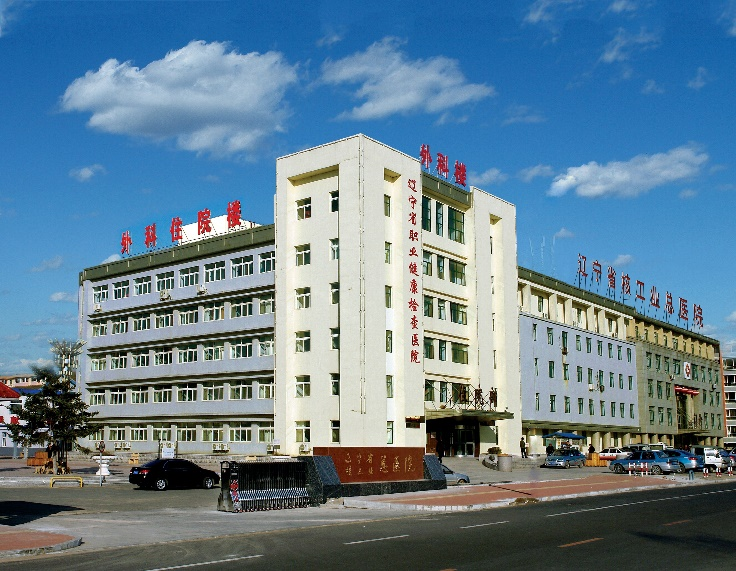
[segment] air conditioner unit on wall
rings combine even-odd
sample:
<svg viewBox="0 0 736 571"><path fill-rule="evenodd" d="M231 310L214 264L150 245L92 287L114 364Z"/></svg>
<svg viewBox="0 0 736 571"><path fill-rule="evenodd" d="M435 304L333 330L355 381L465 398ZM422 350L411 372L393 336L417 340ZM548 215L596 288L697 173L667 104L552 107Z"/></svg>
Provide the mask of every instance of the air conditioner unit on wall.
<svg viewBox="0 0 736 571"><path fill-rule="evenodd" d="M204 295L208 293L206 288L205 286L200 284L196 286L198 295Z"/></svg>
<svg viewBox="0 0 736 571"><path fill-rule="evenodd" d="M99 303L95 303L94 306L94 312L97 313L101 312L102 310L101 304Z"/></svg>
<svg viewBox="0 0 736 571"><path fill-rule="evenodd" d="M170 292L167 290L161 290L160 295L160 300L163 301L170 300L171 298Z"/></svg>

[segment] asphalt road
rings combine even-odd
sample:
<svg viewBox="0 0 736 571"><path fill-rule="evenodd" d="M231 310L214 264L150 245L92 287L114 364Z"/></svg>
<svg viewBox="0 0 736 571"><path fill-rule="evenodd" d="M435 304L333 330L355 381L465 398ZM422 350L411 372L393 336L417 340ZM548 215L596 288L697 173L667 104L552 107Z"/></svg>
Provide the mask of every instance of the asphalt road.
<svg viewBox="0 0 736 571"><path fill-rule="evenodd" d="M430 570L547 569L589 568L622 570L687 568L698 569L730 569L736 550L736 483L675 490L659 490L549 502L481 511L407 516L388 519L324 523L304 527L143 546L86 551L71 550L57 554L0 563L2 570L51 568L104 571L126 570L215 569L239 570L312 569ZM255 518L260 514L230 514ZM347 515L351 510L332 510Z"/></svg>

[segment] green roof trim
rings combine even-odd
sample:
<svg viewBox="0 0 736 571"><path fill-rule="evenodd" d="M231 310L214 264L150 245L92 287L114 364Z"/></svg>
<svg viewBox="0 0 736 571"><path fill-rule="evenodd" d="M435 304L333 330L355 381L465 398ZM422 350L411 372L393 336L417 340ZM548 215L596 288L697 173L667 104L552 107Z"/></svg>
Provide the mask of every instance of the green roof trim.
<svg viewBox="0 0 736 571"><path fill-rule="evenodd" d="M225 253L275 243L275 225L271 224L229 233L224 235L211 237L158 251L151 252L88 268L81 271L79 275L79 286L86 280L94 281L151 269Z"/></svg>
<svg viewBox="0 0 736 571"><path fill-rule="evenodd" d="M434 194L441 196L455 203L468 208L472 205L472 196L469 192L451 184L446 181L422 171L422 179L421 181L423 189L427 189Z"/></svg>

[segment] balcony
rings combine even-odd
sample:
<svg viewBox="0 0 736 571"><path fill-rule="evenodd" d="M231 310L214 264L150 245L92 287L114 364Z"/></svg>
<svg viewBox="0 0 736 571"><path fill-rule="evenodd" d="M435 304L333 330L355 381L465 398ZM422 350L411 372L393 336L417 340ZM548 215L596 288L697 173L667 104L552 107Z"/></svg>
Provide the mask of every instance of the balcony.
<svg viewBox="0 0 736 571"><path fill-rule="evenodd" d="M433 407L435 403L425 402L425 413L428 420L441 418L460 417L474 417L485 420L501 420L514 418L513 413L506 411L498 411L498 388L493 388L485 393L481 389L468 385L462 385L455 390L454 386L448 401L440 403L439 409L427 407Z"/></svg>

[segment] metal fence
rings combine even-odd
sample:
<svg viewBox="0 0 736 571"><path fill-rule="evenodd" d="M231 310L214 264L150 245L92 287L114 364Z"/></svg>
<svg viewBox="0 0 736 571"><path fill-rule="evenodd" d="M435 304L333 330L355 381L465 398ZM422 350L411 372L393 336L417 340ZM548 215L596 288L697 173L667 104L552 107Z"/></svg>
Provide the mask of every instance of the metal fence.
<svg viewBox="0 0 736 571"><path fill-rule="evenodd" d="M285 461L259 462L222 462L221 497L228 508L232 504L232 511L259 511L307 507L311 504L307 486L307 467L305 463L297 460L287 460Z"/></svg>

